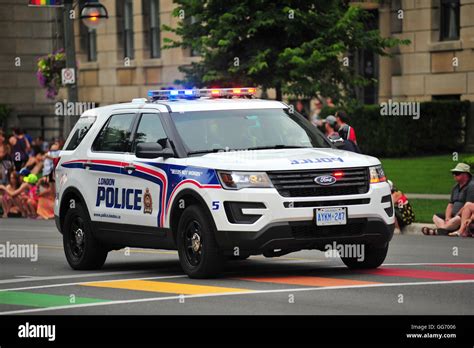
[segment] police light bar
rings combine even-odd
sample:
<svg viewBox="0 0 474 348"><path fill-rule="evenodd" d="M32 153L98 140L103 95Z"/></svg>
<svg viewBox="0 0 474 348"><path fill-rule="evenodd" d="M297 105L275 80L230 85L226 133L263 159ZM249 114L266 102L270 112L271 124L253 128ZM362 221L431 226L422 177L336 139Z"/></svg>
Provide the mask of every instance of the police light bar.
<svg viewBox="0 0 474 348"><path fill-rule="evenodd" d="M203 97L212 98L218 98L247 97L249 98L254 96L256 92L256 88L252 87L246 87L244 88L222 88L200 89L180 89L158 90L152 90L148 91L148 96L151 101L162 100L191 99L195 99Z"/></svg>

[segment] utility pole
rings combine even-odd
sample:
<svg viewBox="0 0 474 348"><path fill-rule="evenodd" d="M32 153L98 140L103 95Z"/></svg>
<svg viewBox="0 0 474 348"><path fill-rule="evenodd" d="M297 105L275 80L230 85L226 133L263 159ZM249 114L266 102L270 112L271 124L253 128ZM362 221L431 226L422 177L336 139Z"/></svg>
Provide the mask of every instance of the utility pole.
<svg viewBox="0 0 474 348"><path fill-rule="evenodd" d="M76 18L76 14L74 12L73 0L65 0L63 10L64 34L64 43L66 59L66 68L70 68L74 69L76 78L76 83L67 85L68 95L68 102L77 103L78 99L76 61L75 41L74 30L74 18ZM63 132L63 137L66 138L71 130L73 125L71 118L73 116L61 116L64 117L62 130Z"/></svg>

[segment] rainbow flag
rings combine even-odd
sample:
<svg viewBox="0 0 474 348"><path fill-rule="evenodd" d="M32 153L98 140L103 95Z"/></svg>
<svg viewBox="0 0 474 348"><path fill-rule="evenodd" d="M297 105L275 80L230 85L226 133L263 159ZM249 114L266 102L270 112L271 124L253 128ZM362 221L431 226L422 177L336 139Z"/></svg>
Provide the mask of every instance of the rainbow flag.
<svg viewBox="0 0 474 348"><path fill-rule="evenodd" d="M29 6L33 6L37 7L39 6L52 7L59 7L63 6L63 0L29 0Z"/></svg>

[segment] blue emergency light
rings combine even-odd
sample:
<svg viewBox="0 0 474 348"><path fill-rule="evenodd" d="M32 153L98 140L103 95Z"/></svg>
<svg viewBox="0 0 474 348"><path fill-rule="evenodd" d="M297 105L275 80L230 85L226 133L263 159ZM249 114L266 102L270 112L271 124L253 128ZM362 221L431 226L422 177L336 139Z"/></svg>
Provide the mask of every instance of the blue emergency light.
<svg viewBox="0 0 474 348"><path fill-rule="evenodd" d="M148 90L148 96L150 101L165 100L188 99L196 99L205 97L210 98L234 98L232 97L249 98L255 96L256 88L252 87L246 87L244 88L223 88L201 89L179 89L157 90Z"/></svg>

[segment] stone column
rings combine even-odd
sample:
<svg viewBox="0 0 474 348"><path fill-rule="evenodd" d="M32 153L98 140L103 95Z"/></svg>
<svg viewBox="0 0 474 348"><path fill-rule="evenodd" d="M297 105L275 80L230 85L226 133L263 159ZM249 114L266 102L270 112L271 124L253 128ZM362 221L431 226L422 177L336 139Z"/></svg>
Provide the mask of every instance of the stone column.
<svg viewBox="0 0 474 348"><path fill-rule="evenodd" d="M392 73L392 62L390 57L379 57L379 88L378 95L379 103L387 100L392 97L391 85ZM382 2L379 8L379 25L380 35L383 37L391 37L391 13L390 4L386 2Z"/></svg>

